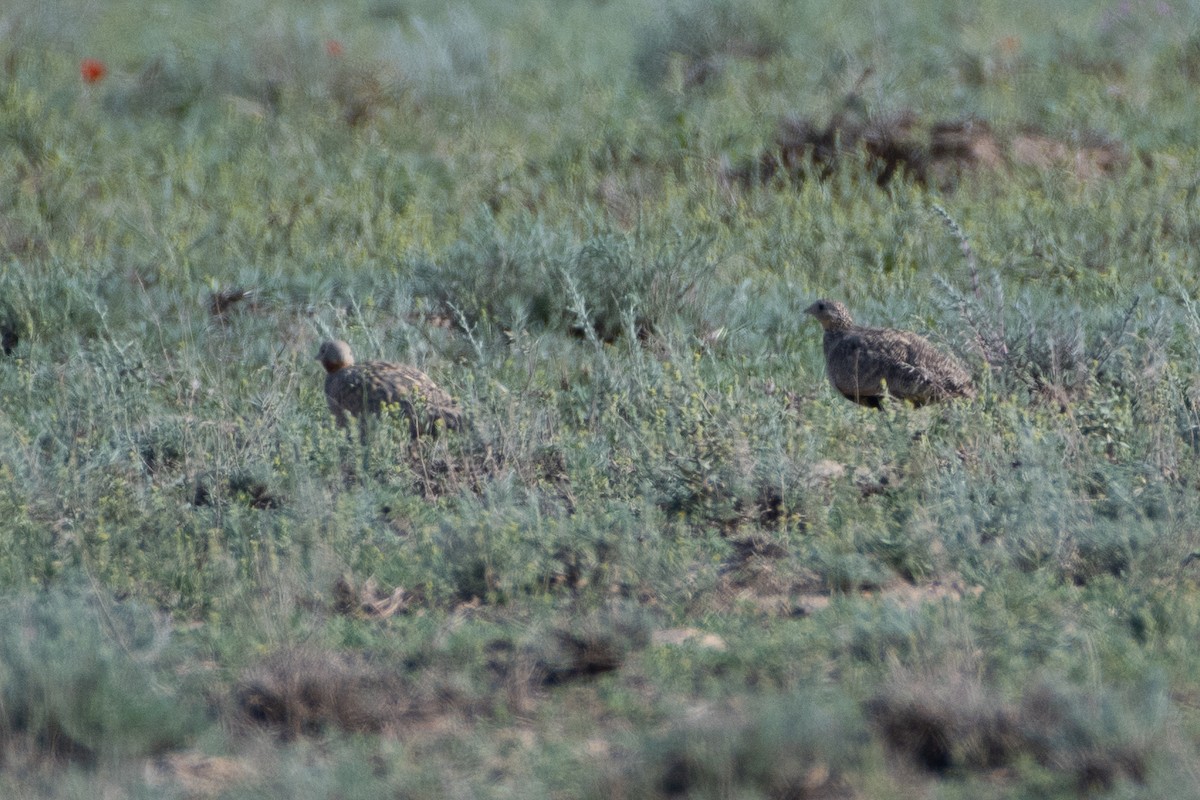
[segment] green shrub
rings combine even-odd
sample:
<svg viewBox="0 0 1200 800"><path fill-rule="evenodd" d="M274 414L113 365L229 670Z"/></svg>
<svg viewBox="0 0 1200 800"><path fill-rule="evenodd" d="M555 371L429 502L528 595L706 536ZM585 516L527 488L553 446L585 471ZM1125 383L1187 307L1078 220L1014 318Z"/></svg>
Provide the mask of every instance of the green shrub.
<svg viewBox="0 0 1200 800"><path fill-rule="evenodd" d="M720 69L719 58L749 58L765 60L782 52L785 43L782 32L772 24L772 9L762 9L750 4L739 4L722 0L694 0L690 2L669 4L660 14L660 19L642 31L634 59L635 70L642 83L655 88L667 78L673 57L683 59L684 80L689 83L703 83L706 77L703 72Z"/></svg>
<svg viewBox="0 0 1200 800"><path fill-rule="evenodd" d="M681 724L661 739L649 741L635 766L607 778L603 796L675 797L719 798L732 796L805 797L841 796L847 789L846 778L864 763L869 752L868 738L860 713L841 696L803 693L760 699L743 713L712 713L703 719Z"/></svg>
<svg viewBox="0 0 1200 800"><path fill-rule="evenodd" d="M113 759L157 754L178 747L203 724L203 714L195 699L183 696L170 673L168 621L134 603L58 589L35 595L11 596L5 601L4 626L0 633L0 689L5 703L0 729L8 747L22 744L37 753L92 764Z"/></svg>

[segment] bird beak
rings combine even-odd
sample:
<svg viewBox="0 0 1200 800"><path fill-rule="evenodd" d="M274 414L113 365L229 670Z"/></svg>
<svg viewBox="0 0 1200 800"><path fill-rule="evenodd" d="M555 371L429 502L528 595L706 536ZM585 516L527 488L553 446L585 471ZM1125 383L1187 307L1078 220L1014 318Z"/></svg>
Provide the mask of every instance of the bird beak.
<svg viewBox="0 0 1200 800"><path fill-rule="evenodd" d="M815 303L805 309L804 313L815 316L816 314L817 304Z"/></svg>

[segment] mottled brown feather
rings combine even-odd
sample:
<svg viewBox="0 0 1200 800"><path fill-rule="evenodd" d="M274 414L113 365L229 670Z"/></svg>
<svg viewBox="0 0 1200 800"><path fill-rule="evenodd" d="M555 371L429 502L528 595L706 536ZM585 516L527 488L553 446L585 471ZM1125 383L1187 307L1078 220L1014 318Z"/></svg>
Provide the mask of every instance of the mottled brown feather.
<svg viewBox="0 0 1200 800"><path fill-rule="evenodd" d="M367 361L356 363L349 345L341 341L327 341L321 347L317 357L327 372L325 390L328 406L338 425L344 428L350 415L361 419L364 413L378 415L386 408L397 410L408 420L411 436L434 433L439 420L449 429L460 429L463 415L452 397L439 387L423 371L411 366L383 361Z"/></svg>
<svg viewBox="0 0 1200 800"><path fill-rule="evenodd" d="M816 318L824 329L823 342L827 373L832 384L846 398L863 405L878 408L887 396L910 401L917 405L959 397L975 397L975 392L969 374L954 357L936 348L922 337L911 332L855 325L846 307L837 301L819 300L804 311Z"/></svg>

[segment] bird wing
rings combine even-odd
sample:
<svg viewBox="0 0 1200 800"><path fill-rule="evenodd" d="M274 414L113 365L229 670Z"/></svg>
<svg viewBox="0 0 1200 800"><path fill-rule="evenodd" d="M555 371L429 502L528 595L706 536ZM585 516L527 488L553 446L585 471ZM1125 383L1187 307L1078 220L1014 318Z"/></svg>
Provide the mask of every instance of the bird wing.
<svg viewBox="0 0 1200 800"><path fill-rule="evenodd" d="M861 402L869 398L877 398L883 394L883 378L887 371L887 364L879 349L873 346L859 334L851 332L842 332L826 337L825 353L828 377L836 389L849 399Z"/></svg>
<svg viewBox="0 0 1200 800"><path fill-rule="evenodd" d="M973 396L974 392L970 375L960 362L952 355L936 347L922 337L908 332L897 332L905 342L905 362L912 368L910 373L928 395L930 399L942 399L953 396Z"/></svg>
<svg viewBox="0 0 1200 800"><path fill-rule="evenodd" d="M434 383L426 374L412 366L380 361L366 361L331 373L327 376L325 386L328 405L338 425L344 427L347 423L347 414L361 417L364 413L377 414L390 406L408 418L410 433L415 439L420 433L433 432L439 419L447 428L457 430L463 427L463 415L452 397Z"/></svg>
<svg viewBox="0 0 1200 800"><path fill-rule="evenodd" d="M414 424L424 429L440 418L448 429L456 430L462 428L462 413L454 399L423 372L415 367L387 362L371 362L372 369L371 408L376 411L382 404L398 404L403 412L411 416Z"/></svg>
<svg viewBox="0 0 1200 800"><path fill-rule="evenodd" d="M836 336L826 352L829 375L835 387L848 398L862 402L866 399L880 397L885 392L895 397L921 403L963 392L964 387L969 385L969 376L954 359L938 350L926 340L914 333L884 329L859 329Z"/></svg>
<svg viewBox="0 0 1200 800"><path fill-rule="evenodd" d="M452 398L419 369L407 365L378 361L363 363L362 377L366 384L366 389L371 405L375 408L384 403L414 403L434 409L455 405Z"/></svg>

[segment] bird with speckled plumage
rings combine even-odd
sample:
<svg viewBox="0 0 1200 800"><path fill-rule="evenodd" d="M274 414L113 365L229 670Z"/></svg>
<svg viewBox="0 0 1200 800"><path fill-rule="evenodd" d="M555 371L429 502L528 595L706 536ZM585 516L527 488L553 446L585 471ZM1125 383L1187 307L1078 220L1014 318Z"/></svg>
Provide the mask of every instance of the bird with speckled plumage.
<svg viewBox="0 0 1200 800"><path fill-rule="evenodd" d="M912 332L856 325L845 306L839 302L822 299L809 306L804 312L816 318L824 330L823 343L827 374L833 386L847 399L868 407L880 408L886 396L906 400L918 406L958 397L972 398L975 393L969 373L954 357L938 349L922 337Z"/></svg>
<svg viewBox="0 0 1200 800"><path fill-rule="evenodd" d="M411 437L436 434L439 425L455 431L462 427L462 414L454 399L420 370L408 365L376 360L356 362L350 347L345 341L331 340L321 345L317 358L326 371L325 389L327 404L339 427L345 427L350 416L358 418L361 425L365 415L377 416L385 409L396 409L408 422ZM361 430L365 439L365 425Z"/></svg>

